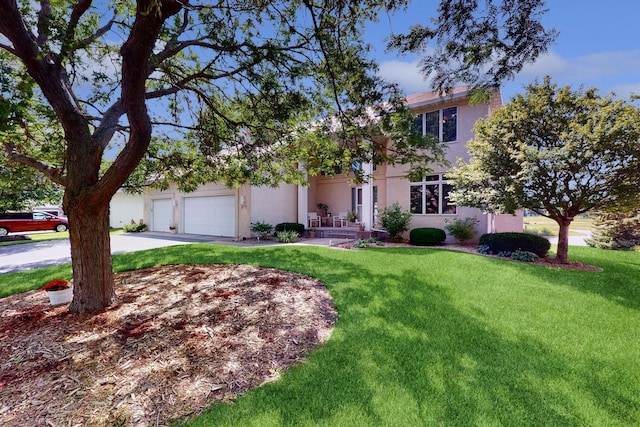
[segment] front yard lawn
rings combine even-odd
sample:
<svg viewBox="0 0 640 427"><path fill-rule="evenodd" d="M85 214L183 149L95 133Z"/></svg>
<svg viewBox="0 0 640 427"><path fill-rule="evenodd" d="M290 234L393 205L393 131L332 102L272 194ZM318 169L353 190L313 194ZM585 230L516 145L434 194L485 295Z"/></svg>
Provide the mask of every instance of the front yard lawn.
<svg viewBox="0 0 640 427"><path fill-rule="evenodd" d="M640 425L640 253L608 251L584 247L571 247L571 259L604 268L602 272L566 271L445 250L395 248L344 250L302 246L277 246L247 249L203 244L192 244L114 256L114 268L120 271L165 264L198 263L247 264L284 269L305 274L324 282L333 297L339 317L331 339L303 363L286 372L279 381L261 387L230 404L218 404L186 425L246 426L315 425L346 426L485 425ZM69 278L69 265L28 272L0 275L0 291L4 295L36 288L52 278Z"/></svg>

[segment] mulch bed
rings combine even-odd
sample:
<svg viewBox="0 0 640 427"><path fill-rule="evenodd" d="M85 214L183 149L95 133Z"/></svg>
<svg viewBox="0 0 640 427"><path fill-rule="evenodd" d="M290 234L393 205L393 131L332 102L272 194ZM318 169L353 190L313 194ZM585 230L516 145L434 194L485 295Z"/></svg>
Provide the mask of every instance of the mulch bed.
<svg viewBox="0 0 640 427"><path fill-rule="evenodd" d="M21 426L69 425L78 426L119 425L137 426L164 425L196 415L212 403L233 400L239 394L278 378L281 373L329 338L337 318L330 295L322 284L308 277L288 272L249 266L191 265L173 265L116 274L116 287L120 303L98 314L69 314L66 306L50 307L45 291L32 291L0 299L0 426Z"/></svg>

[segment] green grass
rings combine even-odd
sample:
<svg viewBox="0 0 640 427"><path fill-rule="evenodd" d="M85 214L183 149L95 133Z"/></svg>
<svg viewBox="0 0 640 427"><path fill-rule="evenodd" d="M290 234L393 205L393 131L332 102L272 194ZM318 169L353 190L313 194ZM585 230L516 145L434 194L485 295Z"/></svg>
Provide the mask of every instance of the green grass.
<svg viewBox="0 0 640 427"><path fill-rule="evenodd" d="M258 388L231 404L216 404L207 412L187 423L191 426L383 426L462 425L626 426L640 424L640 284L640 253L607 251L583 247L571 247L570 258L602 267L601 273L558 270L444 250L392 248L351 251L341 251L318 247L283 246L246 249L202 244L196 244L114 256L114 268L119 271L170 263L243 263L280 268L308 274L324 282L333 296L340 318L329 342L283 376L280 381ZM69 266L0 276L0 288L31 289L54 277L69 278Z"/></svg>
<svg viewBox="0 0 640 427"><path fill-rule="evenodd" d="M532 232L546 236L557 236L559 227L556 222L548 218L541 216L528 216L524 218L524 227L527 232ZM591 230L593 226L593 218L583 217L578 217L571 222L569 234L572 235L583 235L583 233L571 230Z"/></svg>
<svg viewBox="0 0 640 427"><path fill-rule="evenodd" d="M8 246L22 244L27 244L41 241L45 241L67 239L69 238L69 231L63 232L57 232L35 233L29 234L30 240L20 240L16 241L0 242L0 247L4 246ZM111 229L110 234L120 234L125 231L122 229Z"/></svg>

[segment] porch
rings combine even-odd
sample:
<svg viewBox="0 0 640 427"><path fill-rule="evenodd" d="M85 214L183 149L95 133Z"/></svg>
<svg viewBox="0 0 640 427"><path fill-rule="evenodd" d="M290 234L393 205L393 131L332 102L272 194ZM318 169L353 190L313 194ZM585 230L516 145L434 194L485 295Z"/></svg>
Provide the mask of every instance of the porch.
<svg viewBox="0 0 640 427"><path fill-rule="evenodd" d="M351 226L339 227L324 226L320 227L316 227L316 238L331 238L354 239L352 240L375 238L379 240L386 238L386 233L378 230L369 230L361 231L360 226Z"/></svg>

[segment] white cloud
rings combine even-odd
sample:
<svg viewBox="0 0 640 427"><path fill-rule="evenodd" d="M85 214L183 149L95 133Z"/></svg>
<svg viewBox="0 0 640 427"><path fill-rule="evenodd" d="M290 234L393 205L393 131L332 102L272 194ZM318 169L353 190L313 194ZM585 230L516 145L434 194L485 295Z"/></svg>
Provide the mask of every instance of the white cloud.
<svg viewBox="0 0 640 427"><path fill-rule="evenodd" d="M417 61L411 62L396 60L391 60L389 61L385 61L379 64L379 76L388 81L398 83L403 90L408 94L427 91L430 90L430 86L421 73Z"/></svg>
<svg viewBox="0 0 640 427"><path fill-rule="evenodd" d="M631 92L640 93L640 50L632 50L628 51L620 51L600 52L572 58L563 57L553 52L542 56L534 63L526 66L516 77L514 83L505 85L508 89L515 85L521 93L522 87L536 79L541 79L547 75L551 76L552 80L560 85L569 85L576 89L581 86L598 88L601 94L612 92L623 98L627 98Z"/></svg>
<svg viewBox="0 0 640 427"><path fill-rule="evenodd" d="M534 63L526 66L518 76L520 78L530 78L541 77L545 75L551 75L554 79L577 78L582 78L585 80L592 80L604 77L625 75L631 73L640 74L640 50L632 50L634 51L603 52L572 58L564 58L552 52L542 56Z"/></svg>
<svg viewBox="0 0 640 427"><path fill-rule="evenodd" d="M609 91L614 93L618 96L622 98L628 98L632 95L640 95L640 81L634 84L622 84L612 87ZM640 80L640 75L637 79Z"/></svg>
<svg viewBox="0 0 640 427"><path fill-rule="evenodd" d="M627 98L632 93L640 94L640 49L639 50L621 51L601 52L572 58L567 58L551 52L538 58L535 63L525 66L513 81L505 82L503 86L503 92L506 96L505 101L517 92L523 92L523 87L536 79L540 79L549 74L553 81L561 85L569 85L577 89L581 86L588 87L597 87L602 94L613 92L620 97ZM386 80L398 83L407 94L430 90L430 84L422 75L417 61L388 60L380 63L379 75Z"/></svg>

